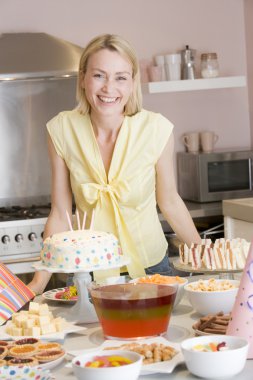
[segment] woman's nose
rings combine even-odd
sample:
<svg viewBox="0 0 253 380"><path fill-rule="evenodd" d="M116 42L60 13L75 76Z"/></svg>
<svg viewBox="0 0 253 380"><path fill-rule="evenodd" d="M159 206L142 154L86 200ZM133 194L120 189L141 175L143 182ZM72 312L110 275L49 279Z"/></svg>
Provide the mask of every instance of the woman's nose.
<svg viewBox="0 0 253 380"><path fill-rule="evenodd" d="M113 89L113 81L109 79L106 79L103 85L103 90L107 92L110 92L111 89Z"/></svg>

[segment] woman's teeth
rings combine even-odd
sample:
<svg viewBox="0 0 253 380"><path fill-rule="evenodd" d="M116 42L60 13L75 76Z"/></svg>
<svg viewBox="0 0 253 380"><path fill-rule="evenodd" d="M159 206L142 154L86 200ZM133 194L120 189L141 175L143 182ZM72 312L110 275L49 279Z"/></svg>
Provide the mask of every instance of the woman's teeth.
<svg viewBox="0 0 253 380"><path fill-rule="evenodd" d="M108 103L112 103L116 101L117 100L116 96L115 98L111 98L103 97L99 96L99 99L103 102Z"/></svg>

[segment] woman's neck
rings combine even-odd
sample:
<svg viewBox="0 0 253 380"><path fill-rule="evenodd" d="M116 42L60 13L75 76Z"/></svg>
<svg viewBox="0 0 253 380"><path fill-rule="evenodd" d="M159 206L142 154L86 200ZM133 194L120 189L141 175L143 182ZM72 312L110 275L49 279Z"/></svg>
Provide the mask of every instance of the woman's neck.
<svg viewBox="0 0 253 380"><path fill-rule="evenodd" d="M92 126L94 133L100 152L103 162L105 171L107 176L108 176L109 171L113 155L114 149L119 132L124 119L124 115L119 115L119 117L108 118L102 117L97 117L91 114L90 117Z"/></svg>
<svg viewBox="0 0 253 380"><path fill-rule="evenodd" d="M98 115L95 115L91 113L90 117L93 129L96 136L97 137L98 137L102 134L103 135L117 136L124 119L124 115L120 115L115 117L102 117Z"/></svg>

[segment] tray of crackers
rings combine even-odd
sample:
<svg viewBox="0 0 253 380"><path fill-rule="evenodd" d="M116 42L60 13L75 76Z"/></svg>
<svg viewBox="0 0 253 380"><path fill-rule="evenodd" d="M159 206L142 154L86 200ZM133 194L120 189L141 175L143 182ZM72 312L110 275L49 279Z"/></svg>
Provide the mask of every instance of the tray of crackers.
<svg viewBox="0 0 253 380"><path fill-rule="evenodd" d="M196 335L200 336L201 335L213 335L211 334L220 335L218 334L225 335L226 333L227 327L229 322L231 318L231 313L227 314L222 313L224 312L220 312L215 314L211 314L201 317L192 327L194 330Z"/></svg>
<svg viewBox="0 0 253 380"><path fill-rule="evenodd" d="M24 338L14 341L0 341L0 366L25 366L45 368L47 369L52 368L59 364L64 359L65 355L65 351L62 347L58 342L46 342L33 337L29 338Z"/></svg>

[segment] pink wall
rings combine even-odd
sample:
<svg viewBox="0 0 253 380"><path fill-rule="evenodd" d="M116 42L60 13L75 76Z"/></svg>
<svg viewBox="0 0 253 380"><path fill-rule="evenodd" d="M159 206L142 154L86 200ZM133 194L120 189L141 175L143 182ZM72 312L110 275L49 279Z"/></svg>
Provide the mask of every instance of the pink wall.
<svg viewBox="0 0 253 380"><path fill-rule="evenodd" d="M83 46L94 36L101 33L117 33L129 39L135 47L140 58L151 58L155 55L173 52L182 49L186 43L198 50L198 58L201 52L217 52L219 57L220 71L221 76L236 75L247 75L246 47L244 9L244 0L139 0L134 1L116 0L101 1L97 0L42 0L0 0L0 33L9 32L45 32ZM176 150L184 150L183 146L179 138L185 131L206 129L214 131L220 136L216 148L250 148L250 118L247 88L238 89L202 91L168 94L144 95L144 107L156 111L161 112L175 124ZM251 4L251 0L245 1Z"/></svg>
<svg viewBox="0 0 253 380"><path fill-rule="evenodd" d="M253 30L253 1L251 0L244 0L245 6L245 28L246 42L247 64L248 89L249 105L249 113L251 129L251 145L253 148L253 46L252 42Z"/></svg>

